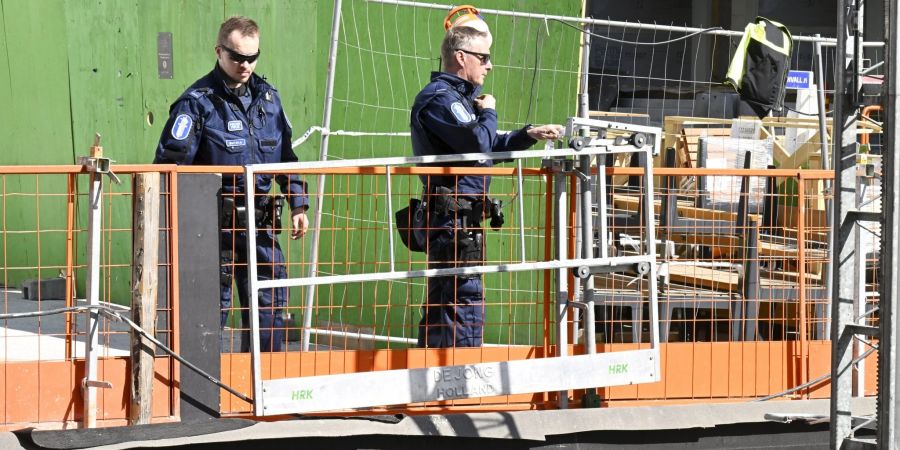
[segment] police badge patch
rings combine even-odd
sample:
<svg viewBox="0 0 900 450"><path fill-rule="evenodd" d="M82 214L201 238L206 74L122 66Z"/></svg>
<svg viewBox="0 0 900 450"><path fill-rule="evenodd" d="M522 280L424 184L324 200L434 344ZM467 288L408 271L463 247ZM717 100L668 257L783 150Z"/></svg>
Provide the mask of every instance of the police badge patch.
<svg viewBox="0 0 900 450"><path fill-rule="evenodd" d="M451 106L451 111L456 119L461 123L466 123L470 122L474 120L474 116L459 102L454 102Z"/></svg>
<svg viewBox="0 0 900 450"><path fill-rule="evenodd" d="M241 121L239 120L233 120L227 122L227 127L228 131L232 132L233 131L239 131L243 130L243 125Z"/></svg>
<svg viewBox="0 0 900 450"><path fill-rule="evenodd" d="M182 140L186 139L189 135L193 124L193 120L188 114L182 114L177 116L173 123L171 130L171 134L174 139L178 140Z"/></svg>

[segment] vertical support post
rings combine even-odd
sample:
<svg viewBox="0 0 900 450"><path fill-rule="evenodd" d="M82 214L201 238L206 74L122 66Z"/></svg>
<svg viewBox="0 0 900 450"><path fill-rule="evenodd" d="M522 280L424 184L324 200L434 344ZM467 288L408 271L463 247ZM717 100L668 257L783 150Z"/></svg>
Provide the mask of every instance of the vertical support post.
<svg viewBox="0 0 900 450"><path fill-rule="evenodd" d="M519 243L520 249L520 262L525 263L526 259L525 230L524 197L523 174L522 172L523 168L521 158L516 161L516 169L518 212ZM552 144L548 142L547 147L551 148Z"/></svg>
<svg viewBox="0 0 900 450"><path fill-rule="evenodd" d="M854 322L853 312L854 298L857 293L854 283L854 260L860 256L854 253L853 243L859 230L854 217L850 212L856 205L856 157L857 149L856 124L859 110L857 102L858 92L854 90L858 84L855 80L858 70L854 63L860 41L861 9L857 0L840 0L837 9L837 34L836 61L841 65L837 71L834 99L834 120L833 124L835 148L834 152L835 187L834 220L837 232L832 243L835 249L834 266L834 282L832 300L832 369L830 427L831 448L840 448L851 435L851 411L850 398L852 387L852 350L853 334L845 328Z"/></svg>
<svg viewBox="0 0 900 450"><path fill-rule="evenodd" d="M263 408L263 396L261 370L259 308L259 299L257 257L256 247L257 227L255 220L247 220L247 260L248 282L250 294L250 331L251 371L252 375L254 411L255 415L265 415ZM256 175L251 166L245 166L245 204L248 205L247 212L249 218L254 218Z"/></svg>
<svg viewBox="0 0 900 450"><path fill-rule="evenodd" d="M335 75L341 14L342 0L335 0L334 5L328 65L326 79L326 96L323 115L323 134L320 149L320 161L327 161ZM323 210L322 206L325 186L325 174L317 175L317 184L315 216L310 245L310 263L309 276L313 277L317 275L318 252ZM303 321L301 351L308 351L310 342L310 336L316 289L316 285L309 285L306 290L306 298Z"/></svg>
<svg viewBox="0 0 900 450"><path fill-rule="evenodd" d="M573 186L575 211L574 224L574 249L573 256L587 258L593 256L593 236L588 236L582 231L587 227L592 227L589 223L593 220L590 213L592 205L590 203L584 204L584 192L591 189L590 183L581 182ZM591 25L584 23L581 44L580 67L578 115L582 118L589 119L589 89ZM580 330L582 314L586 317L590 316L593 324L593 311L583 313L578 309L573 309L573 322L572 339L577 342ZM582 283L589 283L588 279L582 280L576 277L572 286L573 292L573 298L577 301L579 296L588 291L582 291ZM590 156L585 164L584 158L579 158L575 161L576 167L584 176L590 176ZM585 127L579 132L583 136L589 137L589 128ZM598 171L600 167L602 157L598 158ZM589 211L587 215L577 213L585 210ZM583 249L591 247L591 251L586 253ZM587 345L587 331L585 331L585 345ZM588 299L581 297L582 301L587 303Z"/></svg>
<svg viewBox="0 0 900 450"><path fill-rule="evenodd" d="M588 259L594 258L592 212L591 165L591 156L579 156L581 176L581 207L580 211L581 217L581 258ZM584 325L584 343L587 354L596 354L594 279L593 275L589 275L583 280L582 287L583 291L582 300L586 305ZM605 173L598 173L598 178L605 178ZM598 211L599 215L604 218L603 211ZM599 165L602 158L597 158ZM599 197L604 197L604 190Z"/></svg>
<svg viewBox="0 0 900 450"><path fill-rule="evenodd" d="M395 269L394 236L393 230L394 228L393 219L392 189L391 184L392 184L391 169L390 165L385 165L386 183L386 192L385 190L387 211L386 212L388 224L389 254L389 269L392 273Z"/></svg>
<svg viewBox="0 0 900 450"><path fill-rule="evenodd" d="M829 151L830 146L826 123L825 86L824 71L822 59L822 44L819 40L814 45L814 59L818 101L818 127L820 139L821 170L831 170L831 155ZM834 247L830 244L833 240L833 219L832 210L833 199L826 195L825 204L825 216L827 232L826 240L829 244L827 248L827 264L823 272L825 292L832 292L833 286L833 277L832 270L834 263ZM819 332L817 338L822 340L831 333L830 312L826 307L825 316L816 318L824 321L825 326L824 333ZM829 180L823 180L826 194L833 191L833 183ZM838 129L833 124L833 132ZM815 37L821 37L817 33Z"/></svg>
<svg viewBox="0 0 900 450"><path fill-rule="evenodd" d="M882 212L880 273L881 273L879 330L877 406L878 428L877 440L882 448L900 448L900 416L898 412L900 401L897 391L897 382L900 353L897 352L898 341L897 322L897 297L900 290L900 275L897 270L900 265L900 245L898 241L896 227L900 226L900 167L897 163L897 158L900 153L900 121L897 116L900 109L900 97L898 93L900 81L900 8L897 1L884 2L885 32L887 42L884 59L887 67L884 79L885 87L884 92L885 122L883 127L886 144L883 148Z"/></svg>
<svg viewBox="0 0 900 450"><path fill-rule="evenodd" d="M798 177L797 195L798 199L797 238L798 260L798 295L799 317L798 329L800 346L800 377L799 381L802 385L809 379L808 366L808 325L806 279L807 270L805 237L806 229L806 217L807 213L806 188L807 180L801 171Z"/></svg>
<svg viewBox="0 0 900 450"><path fill-rule="evenodd" d="M65 278L66 276L65 299L67 308L75 306L74 254L75 201L76 179L77 175L73 173L68 175L67 186L67 214L66 237L66 261ZM73 351L75 342L74 335L75 329L74 324L75 322L72 314L65 314L65 355L66 361L70 361L75 351Z"/></svg>
<svg viewBox="0 0 900 450"><path fill-rule="evenodd" d="M134 175L132 286L132 320L149 334L155 334L156 318L155 311L158 281L158 264L160 189L160 173L143 173ZM129 425L149 424L152 416L152 387L154 375L154 361L155 347L153 343L139 334L136 330L131 330L131 399L129 413Z"/></svg>
<svg viewBox="0 0 900 450"><path fill-rule="evenodd" d="M556 216L555 224L556 230L556 258L560 261L567 259L568 249L567 236L568 232L567 227L568 204L567 197L567 177L561 166L554 176L555 185L554 189L555 199L554 203ZM556 272L557 290L556 302L557 306L557 357L564 357L568 355L568 270L561 268ZM564 409L568 408L568 391L559 391L559 408ZM564 164L571 161L557 160L557 164Z"/></svg>
<svg viewBox="0 0 900 450"><path fill-rule="evenodd" d="M88 236L87 250L86 298L89 306L99 306L101 247L103 174L91 171L90 176L89 203ZM84 405L83 424L85 428L96 428L97 410L97 387L91 383L97 374L97 360L96 347L98 343L99 323L99 314L97 309L92 309L87 312L87 336L85 344L85 375L82 381L83 405ZM90 151L92 158L102 157L102 149L99 145L99 135L95 135L95 142Z"/></svg>
<svg viewBox="0 0 900 450"><path fill-rule="evenodd" d="M654 199L654 183L652 171L653 161L652 153L648 150L645 157L641 158L644 165L644 190L642 207L645 241L645 252L650 255L652 259L647 277L647 287L649 298L649 309L648 313L650 326L651 349L659 349L659 315L657 282L656 243L655 231L656 227L654 216L655 212ZM655 141L657 146L661 143L658 137ZM656 361L656 367L659 367L659 361Z"/></svg>

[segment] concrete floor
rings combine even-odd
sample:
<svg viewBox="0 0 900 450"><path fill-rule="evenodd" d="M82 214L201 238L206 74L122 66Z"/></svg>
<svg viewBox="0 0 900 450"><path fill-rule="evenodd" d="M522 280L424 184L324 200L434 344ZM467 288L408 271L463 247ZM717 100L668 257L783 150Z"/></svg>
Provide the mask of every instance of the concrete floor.
<svg viewBox="0 0 900 450"><path fill-rule="evenodd" d="M80 445L96 444L99 449L113 450L139 448L241 449L246 448L427 448L434 450L445 448L554 448L561 449L629 448L827 448L829 400L806 400L747 403L705 404L586 409L386 417L326 418L305 417L277 422L238 422L228 430L193 436L178 436L224 427L223 423L173 424L86 430L53 431L37 438L38 442L53 442L56 448L74 448ZM0 432L0 448L17 449L45 448L36 446L28 431L17 435ZM854 400L853 411L857 414L874 414L874 398ZM780 421L772 417L788 418Z"/></svg>

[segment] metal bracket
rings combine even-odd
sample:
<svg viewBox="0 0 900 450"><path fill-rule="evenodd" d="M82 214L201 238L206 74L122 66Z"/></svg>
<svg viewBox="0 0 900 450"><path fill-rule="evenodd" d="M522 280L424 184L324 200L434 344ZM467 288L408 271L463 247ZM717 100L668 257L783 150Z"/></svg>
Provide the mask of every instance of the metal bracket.
<svg viewBox="0 0 900 450"><path fill-rule="evenodd" d="M590 147L606 147L609 153L617 153L625 151L640 151L644 148L650 146L654 156L659 155L661 142L661 132L659 128L573 117L566 123L566 134L569 138L568 146L576 151ZM619 136L612 139L608 138L610 129L622 133L628 133L628 136ZM596 129L596 137L582 136L582 130L588 130L587 134L590 135L592 131Z"/></svg>
<svg viewBox="0 0 900 450"><path fill-rule="evenodd" d="M854 335L864 335L870 337L879 337L880 332L878 327L856 324L849 324L845 326L845 331Z"/></svg>
<svg viewBox="0 0 900 450"><path fill-rule="evenodd" d="M572 269L573 276L577 278L584 279L594 274L610 273L623 271L634 274L640 277L650 273L650 263L646 262L640 262L642 263L630 264L615 264L599 266L584 266L576 267Z"/></svg>
<svg viewBox="0 0 900 450"><path fill-rule="evenodd" d="M859 221L880 222L882 217L882 212L867 211L855 210L851 210L847 212L847 214L851 220Z"/></svg>
<svg viewBox="0 0 900 450"><path fill-rule="evenodd" d="M111 169L111 163L115 161L102 156L102 147L100 147L100 140L101 136L98 132L95 136L94 144L91 148L91 156L85 156L79 157L79 163L86 171L101 174L106 174L114 182L120 185L121 181L115 173Z"/></svg>
<svg viewBox="0 0 900 450"><path fill-rule="evenodd" d="M110 382L99 380L90 380L86 379L82 379L82 388L84 389L90 387L95 388L99 388L110 389L114 386Z"/></svg>
<svg viewBox="0 0 900 450"><path fill-rule="evenodd" d="M575 171L574 160L568 159L553 158L551 159L543 159L541 162L541 168L547 170L552 173L557 174L561 173L566 174Z"/></svg>

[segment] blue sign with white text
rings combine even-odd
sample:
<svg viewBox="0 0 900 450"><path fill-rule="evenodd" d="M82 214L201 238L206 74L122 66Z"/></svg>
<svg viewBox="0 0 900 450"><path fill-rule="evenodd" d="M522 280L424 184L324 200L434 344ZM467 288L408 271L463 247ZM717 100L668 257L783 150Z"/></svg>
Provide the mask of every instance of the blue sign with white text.
<svg viewBox="0 0 900 450"><path fill-rule="evenodd" d="M788 74L785 87L789 89L811 89L813 82L812 71L798 71L790 70Z"/></svg>

